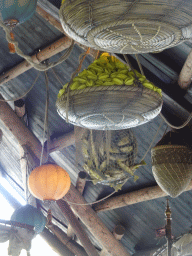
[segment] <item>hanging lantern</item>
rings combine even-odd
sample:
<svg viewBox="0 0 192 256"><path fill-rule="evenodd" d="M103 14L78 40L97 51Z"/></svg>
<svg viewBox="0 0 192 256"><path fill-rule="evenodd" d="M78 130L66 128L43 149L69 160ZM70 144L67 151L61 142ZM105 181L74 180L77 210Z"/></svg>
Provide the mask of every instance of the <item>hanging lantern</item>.
<svg viewBox="0 0 192 256"><path fill-rule="evenodd" d="M66 91L67 83L59 92L56 104L57 110L60 116L66 120L68 117L68 122L80 127L97 130L116 130L132 128L145 123L153 119L160 113L162 106L162 100L161 89L158 88L146 79L146 77L135 70L131 70L128 66L122 63L117 59L107 53L104 53L85 70L75 77L69 87L69 91Z"/></svg>
<svg viewBox="0 0 192 256"><path fill-rule="evenodd" d="M174 1L165 0L151 1L115 0L99 0L95 1L77 0L63 0L60 10L60 19L65 33L79 43L98 50L117 53L131 54L138 53L158 52L176 45L191 37L192 9L192 2L180 0Z"/></svg>
<svg viewBox="0 0 192 256"><path fill-rule="evenodd" d="M28 181L28 186L30 191L33 196L39 199L44 201L46 200L53 201L58 200L65 196L67 193L70 187L71 182L70 179L69 175L64 169L57 165L53 164L46 164L38 167L33 170L30 175Z"/></svg>
<svg viewBox="0 0 192 256"><path fill-rule="evenodd" d="M11 220L14 221L21 222L19 223L27 224L35 227L35 232L39 233L42 232L46 224L46 219L40 210L30 205L25 205L14 211L13 215L11 216Z"/></svg>
<svg viewBox="0 0 192 256"><path fill-rule="evenodd" d="M37 4L37 0L2 0L1 7L1 15L4 22L10 29L11 30L17 25L26 21L33 15L36 9ZM11 53L15 53L14 46L13 44L9 43L10 54ZM10 35L12 40L14 40L14 33L13 35L12 31Z"/></svg>
<svg viewBox="0 0 192 256"><path fill-rule="evenodd" d="M192 151L187 147L183 141L181 136L177 133L172 132L168 132L160 141L151 151L152 163L152 170L155 180L162 190L172 197L176 197L180 195L186 188L190 182L192 177Z"/></svg>

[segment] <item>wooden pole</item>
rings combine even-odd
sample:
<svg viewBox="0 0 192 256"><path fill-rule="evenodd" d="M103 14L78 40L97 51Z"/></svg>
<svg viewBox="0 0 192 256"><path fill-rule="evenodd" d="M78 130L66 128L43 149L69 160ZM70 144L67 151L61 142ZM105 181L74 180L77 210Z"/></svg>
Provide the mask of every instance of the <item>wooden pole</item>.
<svg viewBox="0 0 192 256"><path fill-rule="evenodd" d="M118 196L113 197L106 200L102 203L101 203L96 206L95 207L95 211L98 212L111 210L123 207L134 204L159 198L167 196L167 194L163 191L161 189L157 184L156 186L148 187L135 191L131 192ZM191 181L185 191L188 191L192 189L192 181Z"/></svg>
<svg viewBox="0 0 192 256"><path fill-rule="evenodd" d="M86 204L87 203L82 196L72 184L70 189L66 196L65 195L65 199L76 204L71 206L76 214L87 227L90 231L95 237L102 246L114 256L130 256L130 255L120 242L115 239L114 237L97 215L95 211L88 205L81 206L77 204ZM27 145L37 158L40 158L41 154L41 144L37 138L33 135L17 116L14 112L6 102L0 101L0 118L4 123L7 127L17 139L20 145ZM46 152L44 152L44 159L46 159ZM0 94L0 99L4 99L3 98Z"/></svg>
<svg viewBox="0 0 192 256"><path fill-rule="evenodd" d="M58 200L57 203L57 204L64 215L72 227L80 241L88 255L91 256L99 256L95 248L90 241L86 233L82 227L80 223L72 211L70 207L67 203L62 200Z"/></svg>
<svg viewBox="0 0 192 256"><path fill-rule="evenodd" d="M191 50L188 56L180 73L178 81L179 86L183 89L187 89L190 86L192 77L192 50Z"/></svg>
<svg viewBox="0 0 192 256"><path fill-rule="evenodd" d="M62 149L74 144L75 142L75 136L73 131L71 132L70 132L61 136L50 141L49 148L50 153L53 153L51 152L62 150Z"/></svg>
<svg viewBox="0 0 192 256"><path fill-rule="evenodd" d="M85 173L87 172L82 171L78 173L78 176L76 184L76 188L82 196L83 193L86 181L87 174ZM73 238L75 234L73 230L71 225L70 224L68 225L67 236Z"/></svg>
<svg viewBox="0 0 192 256"><path fill-rule="evenodd" d="M37 53L37 54L32 55L32 60L37 63L41 62L55 55L68 48L71 44L71 39L65 36L63 36L63 37L57 40L56 41ZM21 63L15 66L6 72L0 75L0 84L3 84L18 76L23 73L32 68L32 66L26 61L22 61Z"/></svg>
<svg viewBox="0 0 192 256"><path fill-rule="evenodd" d="M79 245L69 237L57 226L53 224L48 228L57 236L57 237L63 244L67 246L69 250L73 252L76 256L88 256L86 252L83 247L82 247Z"/></svg>
<svg viewBox="0 0 192 256"><path fill-rule="evenodd" d="M169 201L167 198L167 207L165 212L166 220L166 230L167 246L167 256L171 256L172 241L172 237L171 222L172 218L171 217L171 210L169 206Z"/></svg>

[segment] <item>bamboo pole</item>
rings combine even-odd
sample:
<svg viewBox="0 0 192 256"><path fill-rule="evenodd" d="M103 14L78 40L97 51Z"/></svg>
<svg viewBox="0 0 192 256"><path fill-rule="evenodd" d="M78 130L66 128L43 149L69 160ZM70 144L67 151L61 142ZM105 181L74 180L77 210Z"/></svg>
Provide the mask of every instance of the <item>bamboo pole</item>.
<svg viewBox="0 0 192 256"><path fill-rule="evenodd" d="M163 191L161 189L157 184L156 186L148 187L135 191L131 192L118 196L113 197L106 200L102 203L95 206L95 211L98 212L111 210L119 208L138 203L155 199L167 196L167 194ZM192 189L192 181L191 181L185 191L188 191Z"/></svg>
<svg viewBox="0 0 192 256"><path fill-rule="evenodd" d="M58 199L57 204L64 215L72 227L80 241L88 255L91 256L99 256L95 248L92 244L83 228L82 227L80 223L72 211L70 207L67 203L62 200L59 200Z"/></svg>
<svg viewBox="0 0 192 256"><path fill-rule="evenodd" d="M179 76L178 81L179 86L183 89L187 89L190 86L192 77L192 50L191 50L184 64Z"/></svg>
<svg viewBox="0 0 192 256"><path fill-rule="evenodd" d="M85 173L87 172L81 171L78 174L78 176L76 184L76 188L82 196L83 193L86 181L87 174ZM70 224L68 225L67 236L73 238L75 234L71 225Z"/></svg>
<svg viewBox="0 0 192 256"><path fill-rule="evenodd" d="M71 44L71 39L65 36L63 36L63 37L57 40L56 41L37 53L37 54L32 55L32 60L37 63L41 62L55 55L68 48ZM18 76L23 73L32 68L32 66L26 61L22 61L21 63L15 66L6 72L0 75L0 85L5 83Z"/></svg>
<svg viewBox="0 0 192 256"><path fill-rule="evenodd" d="M87 203L80 193L76 189L72 184L70 189L65 198L67 200L76 204L71 206L75 213L87 227L94 236L97 241L108 251L114 256L130 256L130 255L120 242L115 239L114 237L97 215L95 211L88 205L81 206L77 204L86 204ZM0 118L4 123L7 127L17 139L20 145L27 145L37 158L40 158L41 154L41 144L37 138L33 135L17 116L14 112L6 102L0 101ZM44 150L44 159L46 159L46 153ZM0 94L0 99L4 99L3 98Z"/></svg>

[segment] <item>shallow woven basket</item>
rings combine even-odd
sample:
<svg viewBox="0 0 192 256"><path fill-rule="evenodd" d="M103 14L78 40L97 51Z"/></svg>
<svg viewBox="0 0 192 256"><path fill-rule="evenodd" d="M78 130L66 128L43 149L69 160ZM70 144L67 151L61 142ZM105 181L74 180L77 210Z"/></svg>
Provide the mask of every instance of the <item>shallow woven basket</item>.
<svg viewBox="0 0 192 256"><path fill-rule="evenodd" d="M140 1L136 0L99 0L95 1L85 0L65 0L60 9L60 18L64 31L72 38L76 41L84 45L103 51L128 54L138 53L157 52L176 45L191 37L192 9L192 1L180 0L171 1L167 0Z"/></svg>
<svg viewBox="0 0 192 256"><path fill-rule="evenodd" d="M70 91L69 99L68 118L68 122L80 127L98 130L117 130L131 128L145 123L153 119L160 113L162 106L162 97L156 92L141 86L142 87L134 86L103 86L99 87L92 87L81 90ZM67 97L65 93L57 100L56 105L59 115L66 120L66 105Z"/></svg>
<svg viewBox="0 0 192 256"><path fill-rule="evenodd" d="M172 197L176 197L180 195L186 188L190 182L192 177L192 151L189 150L188 147L179 145L162 145L154 147L151 151L152 161L152 171L155 179L157 183L161 188L165 192Z"/></svg>

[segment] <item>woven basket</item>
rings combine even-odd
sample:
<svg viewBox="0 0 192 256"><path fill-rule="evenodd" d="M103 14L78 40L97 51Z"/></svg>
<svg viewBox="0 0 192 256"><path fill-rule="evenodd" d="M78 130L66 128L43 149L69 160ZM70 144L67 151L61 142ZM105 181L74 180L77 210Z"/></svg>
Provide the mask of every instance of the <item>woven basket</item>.
<svg viewBox="0 0 192 256"><path fill-rule="evenodd" d="M189 150L188 147L179 145L162 145L154 147L151 151L152 161L152 171L155 179L157 183L161 188L165 192L172 197L176 197L180 195L186 188L190 182L192 177L192 151Z"/></svg>
<svg viewBox="0 0 192 256"><path fill-rule="evenodd" d="M68 114L68 119L69 123L85 128L99 130L117 130L131 128L145 123L153 119L160 113L162 106L162 97L156 92L141 86L142 87L134 86L102 86L98 87L91 87L81 90L70 91ZM57 99L56 105L59 115L66 120L66 105L67 97L65 93L61 98Z"/></svg>
<svg viewBox="0 0 192 256"><path fill-rule="evenodd" d="M82 44L99 50L117 53L131 54L138 53L157 52L176 45L191 37L192 9L192 1L177 0L173 1L165 0L142 1L134 0L112 0L108 1L99 0L95 1L81 0L65 0L62 5L60 11L60 18L64 31L72 38L76 41Z"/></svg>

